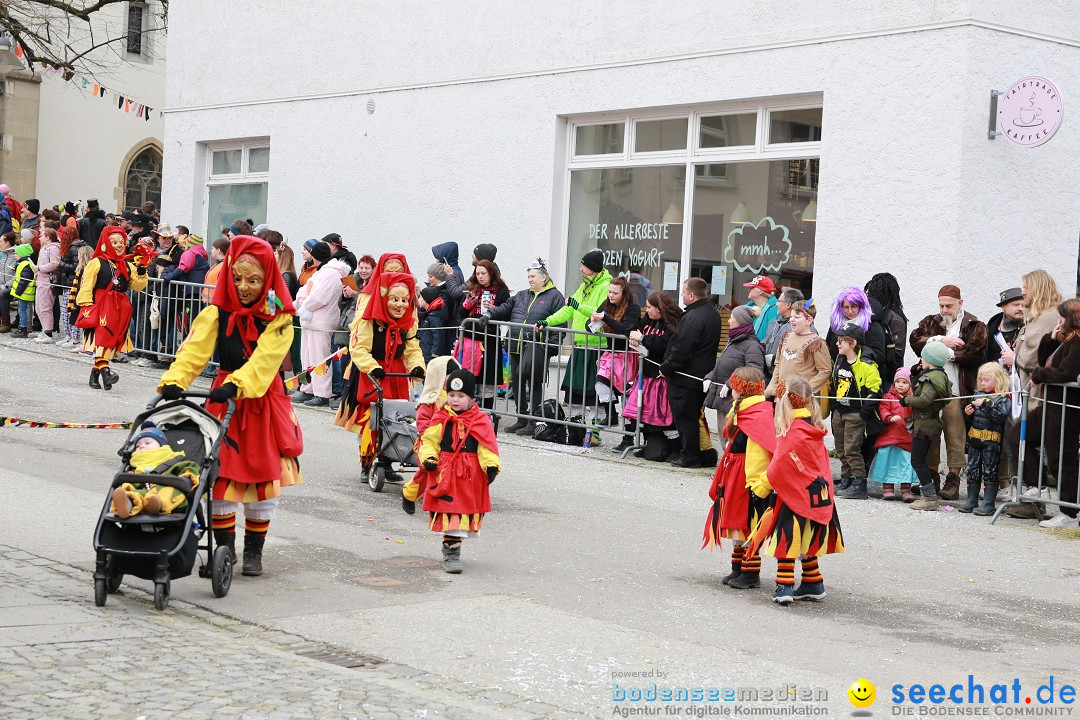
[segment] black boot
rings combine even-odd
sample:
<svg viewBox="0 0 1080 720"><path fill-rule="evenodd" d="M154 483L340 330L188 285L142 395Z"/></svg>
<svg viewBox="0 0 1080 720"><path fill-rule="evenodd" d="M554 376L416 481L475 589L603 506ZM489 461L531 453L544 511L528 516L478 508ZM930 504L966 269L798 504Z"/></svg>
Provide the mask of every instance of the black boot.
<svg viewBox="0 0 1080 720"><path fill-rule="evenodd" d="M733 589L751 589L760 587L760 573L742 573L731 580L726 584Z"/></svg>
<svg viewBox="0 0 1080 720"><path fill-rule="evenodd" d="M996 498L999 488L999 483L996 479L985 483L983 497L981 503L974 509L973 513L978 516L992 516L996 509Z"/></svg>
<svg viewBox="0 0 1080 720"><path fill-rule="evenodd" d="M969 479L967 482L967 494L963 505L956 508L959 512L966 513L970 513L975 509L979 502L979 490L980 484L977 480L973 481Z"/></svg>
<svg viewBox="0 0 1080 720"><path fill-rule="evenodd" d="M848 499L868 499L867 488L867 478L863 477L853 477L848 487L837 493L837 497Z"/></svg>
<svg viewBox="0 0 1080 720"><path fill-rule="evenodd" d="M229 548L234 563L236 559L235 546L235 533L229 530L215 529L213 532L214 541L217 546L223 546Z"/></svg>
<svg viewBox="0 0 1080 720"><path fill-rule="evenodd" d="M96 389L101 389L100 378L100 371L97 369L93 369L89 381L89 387Z"/></svg>
<svg viewBox="0 0 1080 720"><path fill-rule="evenodd" d="M265 536L259 536L245 535L242 571L242 575L247 576L260 576L263 572L261 561L263 548L265 541Z"/></svg>
<svg viewBox="0 0 1080 720"><path fill-rule="evenodd" d="M842 475L839 482L836 486L835 490L838 492L844 490L845 490L851 486L853 478L847 475Z"/></svg>
<svg viewBox="0 0 1080 720"><path fill-rule="evenodd" d="M107 366L100 371L100 376L103 387L105 391L111 390L114 382L117 379Z"/></svg>

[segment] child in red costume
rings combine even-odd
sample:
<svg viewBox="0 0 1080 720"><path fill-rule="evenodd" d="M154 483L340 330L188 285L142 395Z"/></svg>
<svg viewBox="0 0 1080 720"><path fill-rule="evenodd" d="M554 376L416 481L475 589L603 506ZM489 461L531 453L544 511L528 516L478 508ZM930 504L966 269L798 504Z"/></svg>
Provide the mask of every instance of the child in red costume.
<svg viewBox="0 0 1080 720"><path fill-rule="evenodd" d="M425 382L416 407L416 426L418 433L415 451L419 453L423 435L430 426L434 415L446 405L447 395L444 387L448 375L462 368L452 356L440 356L432 359L427 367ZM410 481L402 487L402 506L404 511L410 515L415 513L415 503L425 492L432 475L421 466Z"/></svg>
<svg viewBox="0 0 1080 720"><path fill-rule="evenodd" d="M378 397L370 377L381 384L384 399L409 399L409 379L404 377L387 377L387 373L408 373L421 380L424 376L424 363L418 337L418 322L415 304L415 282L402 255L384 254L367 284L357 297L356 316L350 328L349 355L350 364L346 372L347 386L334 423L358 435L362 478L365 483L374 463L377 444L377 429L370 427L370 406ZM384 462L387 480L399 482L403 477L393 470L389 462Z"/></svg>
<svg viewBox="0 0 1080 720"><path fill-rule="evenodd" d="M902 398L912 396L911 376L909 368L903 367L896 370L892 387L884 396L883 401L879 403L877 411L886 428L878 435L874 445L876 452L870 472L871 480L882 485L882 500L897 500L896 489L898 485L902 501L909 503L916 499L911 491L912 484L918 485L918 478L911 464L913 409L901 404Z"/></svg>
<svg viewBox="0 0 1080 720"><path fill-rule="evenodd" d="M91 388L109 390L119 378L109 367L109 361L119 352L130 352L133 348L129 335L132 307L127 295L128 290L141 291L148 283L146 266L126 261L127 233L119 226L108 226L103 229L92 257L83 270L76 300L78 308L75 324L84 330L84 349L94 353L94 364L89 383Z"/></svg>
<svg viewBox="0 0 1080 720"><path fill-rule="evenodd" d="M242 503L245 517L245 540L242 575L262 575L262 552L269 524L276 514L281 487L302 483L297 459L303 451L302 433L278 371L292 344L294 307L271 246L257 237L240 235L231 242L219 282L215 288L212 303L198 314L171 367L162 376L159 390L165 400L176 399L203 370L216 351L220 364L206 408L219 418L225 416L227 399L236 398L236 410L219 453L220 474L212 490L214 500L212 526L217 543L234 549L236 512Z"/></svg>
<svg viewBox="0 0 1080 720"><path fill-rule="evenodd" d="M733 393L734 401L722 433L728 440L724 455L715 471L709 495L713 503L705 529L703 547L720 545L722 537L734 540L731 562L732 572L723 578L722 583L737 590L760 587L760 557L753 553L746 552L744 547L768 506L766 469L772 457L776 440L772 407L763 396L765 385L762 370L752 367L742 367L733 372L728 383Z"/></svg>
<svg viewBox="0 0 1080 720"><path fill-rule="evenodd" d="M475 389L475 375L464 369L451 373L446 383L447 405L435 413L430 426L422 437L419 459L424 468L435 475L424 496L423 509L430 513L429 529L443 535L442 549L444 571L455 574L461 572L460 556L462 539L475 537L479 531L485 514L491 510L489 486L501 469L494 429L490 417L476 406L472 399Z"/></svg>
<svg viewBox="0 0 1080 720"><path fill-rule="evenodd" d="M834 491L829 458L824 442L826 431L820 415L819 404L815 402L809 381L799 376L791 376L778 388L776 415L776 448L767 471L767 484L776 494L775 506L765 513L748 546L750 552L760 551L777 558L777 584L772 601L785 606L796 600L822 600L826 594L818 563L819 555L844 552L843 538L834 502ZM794 590L794 565L800 557L802 564L801 586Z"/></svg>

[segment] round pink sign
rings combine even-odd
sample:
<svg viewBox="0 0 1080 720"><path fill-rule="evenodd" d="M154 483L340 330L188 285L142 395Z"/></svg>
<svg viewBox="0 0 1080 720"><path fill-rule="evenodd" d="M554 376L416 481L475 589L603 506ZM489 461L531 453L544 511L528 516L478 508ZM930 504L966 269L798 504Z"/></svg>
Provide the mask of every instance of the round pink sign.
<svg viewBox="0 0 1080 720"><path fill-rule="evenodd" d="M1042 77L1032 76L1019 79L998 100L998 121L1001 132L1015 144L1026 147L1035 147L1047 142L1057 130L1062 120L1062 101L1057 88L1048 80Z"/></svg>

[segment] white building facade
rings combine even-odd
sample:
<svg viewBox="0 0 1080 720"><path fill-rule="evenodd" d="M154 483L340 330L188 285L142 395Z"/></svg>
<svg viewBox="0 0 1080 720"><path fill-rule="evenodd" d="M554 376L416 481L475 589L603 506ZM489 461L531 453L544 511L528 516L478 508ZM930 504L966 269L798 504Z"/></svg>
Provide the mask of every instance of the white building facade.
<svg viewBox="0 0 1080 720"><path fill-rule="evenodd" d="M969 309L986 319L999 293L1035 266L1049 269L1069 295L1077 288L1079 194L1072 187L1071 159L1080 154L1080 129L1059 113L1054 136L1038 147L1022 147L1007 137L990 138L991 94L1028 75L1050 79L1066 112L1080 95L1080 7L1065 0L1030 7L994 0L914 0L905 3L812 1L802 3L604 2L405 4L389 14L380 3L308 2L301 16L199 0L172 6L166 99L164 206L169 217L214 235L237 216L267 222L297 246L307 238L339 231L356 254L403 250L421 278L435 242L458 241L467 268L471 248L482 242L499 246L498 262L512 290L525 287L525 267L538 256L547 259L559 288L576 288L580 254L600 246L613 273L633 273L653 289L675 292L681 279L705 276L718 306L746 300L743 284L759 271L828 303L839 289L886 270L896 275L913 319L935 310L937 287L950 282L964 289ZM246 38L306 38L302 52L283 52L282 42L245 43L241 49L204 29L211 13L220 27L243 27Z"/></svg>

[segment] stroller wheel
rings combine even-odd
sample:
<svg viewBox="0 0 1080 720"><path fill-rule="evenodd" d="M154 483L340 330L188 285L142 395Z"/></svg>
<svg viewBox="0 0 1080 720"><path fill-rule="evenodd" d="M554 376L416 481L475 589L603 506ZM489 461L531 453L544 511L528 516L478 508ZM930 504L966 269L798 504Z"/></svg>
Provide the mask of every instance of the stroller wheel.
<svg viewBox="0 0 1080 720"><path fill-rule="evenodd" d="M231 548L224 546L220 546L215 549L213 558L211 576L213 595L218 598L225 597L230 590L233 573L233 558Z"/></svg>
<svg viewBox="0 0 1080 720"><path fill-rule="evenodd" d="M385 483L385 470L382 465L375 463L370 469L368 477L368 484L372 491L380 493Z"/></svg>
<svg viewBox="0 0 1080 720"><path fill-rule="evenodd" d="M106 580L94 580L94 595L95 605L98 607L103 607L106 603L108 594Z"/></svg>
<svg viewBox="0 0 1080 720"><path fill-rule="evenodd" d="M170 597L170 588L171 582L167 579L164 583L156 582L154 590L154 605L157 610L162 611L166 609L168 605Z"/></svg>
<svg viewBox="0 0 1080 720"><path fill-rule="evenodd" d="M116 593L119 589L124 577L123 573L117 570L114 558L111 555L107 563L107 573L108 577L106 581L107 592L110 594Z"/></svg>

